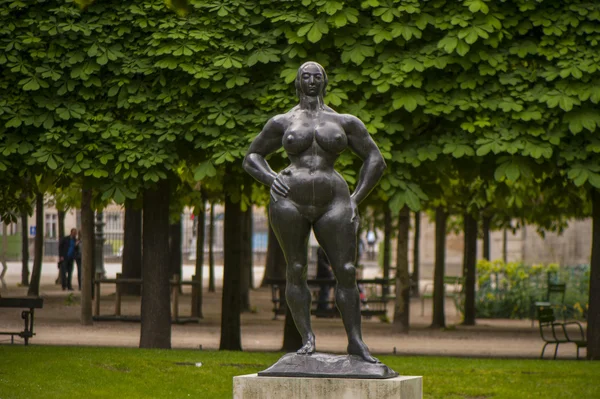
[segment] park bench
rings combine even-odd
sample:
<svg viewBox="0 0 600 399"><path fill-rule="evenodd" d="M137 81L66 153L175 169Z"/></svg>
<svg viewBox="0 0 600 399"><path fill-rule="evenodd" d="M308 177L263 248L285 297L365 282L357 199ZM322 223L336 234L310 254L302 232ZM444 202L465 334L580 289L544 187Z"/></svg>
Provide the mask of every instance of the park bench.
<svg viewBox="0 0 600 399"><path fill-rule="evenodd" d="M367 318L374 316L386 316L388 302L396 298L392 295L384 295L385 290L394 287L392 280L384 279L358 279L357 283L361 288L365 296L361 301L361 315ZM333 291L327 301L319 301L319 293L322 287L335 287L336 283L336 279L308 279L307 283L311 292L312 299L311 308L311 314L320 317L341 317L335 303ZM286 315L285 292L286 279L267 279L267 284L271 285L274 320L280 315Z"/></svg>
<svg viewBox="0 0 600 399"><path fill-rule="evenodd" d="M444 284L444 295L453 299L455 305L456 313L460 312L463 306L464 288L464 278L459 276L444 276L443 282ZM423 290L421 293L421 316L424 316L425 300L433 298L433 293L434 283L432 282L424 285Z"/></svg>
<svg viewBox="0 0 600 399"><path fill-rule="evenodd" d="M140 315L121 315L122 295L121 289L124 285L131 284L143 287L141 278L128 278L122 277L121 273L118 273L115 279L102 278L99 273L94 280L95 292L95 301L93 320L98 321L131 321L138 322L142 319ZM198 322L200 317L188 316L179 316L179 299L182 286L188 285L191 286L198 286L202 283L196 280L194 275L190 281L180 280L179 276L175 275L170 281L171 290L172 318L172 323L179 323ZM114 301L115 305L115 310L113 315L100 315L101 286L107 284L115 284L116 288ZM192 295L192 302L195 300Z"/></svg>
<svg viewBox="0 0 600 399"><path fill-rule="evenodd" d="M11 335L11 344L14 344L14 336L17 335L25 340L25 345L28 345L29 339L35 335L33 331L34 325L34 309L43 307L43 298L37 297L30 297L10 298L4 297L0 299L0 308L14 308L29 309L21 311L21 317L24 321L24 330L17 332L0 332L0 335Z"/></svg>
<svg viewBox="0 0 600 399"><path fill-rule="evenodd" d="M586 348L587 344L582 325L576 321L569 321L557 322L555 317L554 308L551 303L544 303L538 302L536 305L541 338L545 341L540 358L543 359L544 354L546 347L550 344L555 344L555 350L553 359L556 359L558 350L559 344L564 343L573 343L577 349L577 359L579 359L579 352L580 348ZM569 331L567 327L570 325L578 326L576 330L581 337L576 339L571 335L569 335Z"/></svg>

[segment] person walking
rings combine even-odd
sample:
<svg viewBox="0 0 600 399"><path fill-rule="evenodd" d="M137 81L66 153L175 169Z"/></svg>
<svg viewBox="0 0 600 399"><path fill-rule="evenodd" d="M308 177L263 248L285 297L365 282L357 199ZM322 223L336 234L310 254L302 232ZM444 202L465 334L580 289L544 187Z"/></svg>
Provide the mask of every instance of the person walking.
<svg viewBox="0 0 600 399"><path fill-rule="evenodd" d="M366 239L367 237L368 251L369 259L374 261L375 257L375 244L377 240L377 236L373 228L367 232L367 234Z"/></svg>
<svg viewBox="0 0 600 399"><path fill-rule="evenodd" d="M63 291L66 290L73 291L72 284L71 284L73 269L73 263L75 259L77 248L77 229L72 228L69 235L62 238L59 244L59 260L61 276L61 282Z"/></svg>

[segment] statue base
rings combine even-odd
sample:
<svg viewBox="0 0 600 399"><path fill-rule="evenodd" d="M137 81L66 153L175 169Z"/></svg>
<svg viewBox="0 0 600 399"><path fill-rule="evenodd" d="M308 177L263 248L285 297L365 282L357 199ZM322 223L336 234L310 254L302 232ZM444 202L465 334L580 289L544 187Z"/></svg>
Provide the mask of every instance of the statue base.
<svg viewBox="0 0 600 399"><path fill-rule="evenodd" d="M277 362L267 369L258 373L258 377L301 377L324 378L344 378L367 379L385 379L397 377L399 374L382 363L370 363L355 355L335 355L320 353L315 353L311 355L299 355L295 353L288 353L279 359Z"/></svg>
<svg viewBox="0 0 600 399"><path fill-rule="evenodd" d="M322 378L260 377L255 374L233 377L233 399L242 399L324 399L341 398L348 399L423 399L422 377L401 376L393 378L383 379Z"/></svg>

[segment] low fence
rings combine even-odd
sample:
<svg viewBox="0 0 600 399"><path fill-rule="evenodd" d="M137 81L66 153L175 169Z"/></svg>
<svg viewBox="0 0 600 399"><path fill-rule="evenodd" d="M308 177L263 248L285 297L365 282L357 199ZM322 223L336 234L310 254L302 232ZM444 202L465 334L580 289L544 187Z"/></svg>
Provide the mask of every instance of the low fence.
<svg viewBox="0 0 600 399"><path fill-rule="evenodd" d="M122 255L124 240L124 211L107 211L103 212L104 222L104 258L110 262L119 262ZM197 218L190 212L183 212L182 217L182 253L184 262L192 262L196 260ZM265 214L255 212L253 216L253 229L252 244L255 262L263 262L266 255L268 236L268 220ZM213 249L217 263L223 260L223 215L222 211L216 211L214 219ZM7 235L7 261L20 261L22 257L21 234ZM44 256L46 261L53 261L58 255L59 238L45 237L44 242ZM208 261L209 243L209 212L206 212L204 255ZM35 237L29 237L28 242L30 260L33 259Z"/></svg>

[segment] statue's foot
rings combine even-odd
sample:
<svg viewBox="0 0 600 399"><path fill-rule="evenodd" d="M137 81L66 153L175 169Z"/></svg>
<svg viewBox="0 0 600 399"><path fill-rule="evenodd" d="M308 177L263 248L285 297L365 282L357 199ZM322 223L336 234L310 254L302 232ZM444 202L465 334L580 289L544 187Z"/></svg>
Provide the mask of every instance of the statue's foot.
<svg viewBox="0 0 600 399"><path fill-rule="evenodd" d="M314 336L307 338L307 341L296 353L300 355L310 355L314 353L315 351L315 340Z"/></svg>
<svg viewBox="0 0 600 399"><path fill-rule="evenodd" d="M371 363L379 363L379 360L371 355L368 348L365 343L361 339L356 341L350 341L347 348L349 355L355 355L361 357L365 361Z"/></svg>

